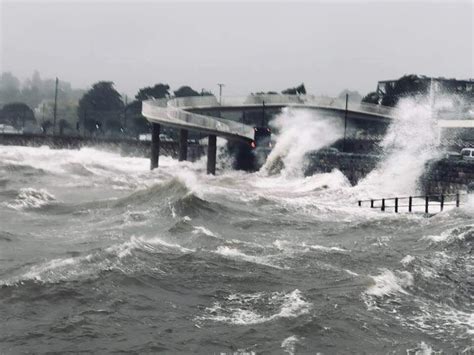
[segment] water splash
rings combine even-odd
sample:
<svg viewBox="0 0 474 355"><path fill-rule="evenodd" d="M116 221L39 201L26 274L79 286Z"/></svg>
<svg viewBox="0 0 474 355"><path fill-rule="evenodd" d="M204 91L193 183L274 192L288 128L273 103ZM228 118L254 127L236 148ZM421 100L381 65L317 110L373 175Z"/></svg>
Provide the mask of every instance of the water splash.
<svg viewBox="0 0 474 355"><path fill-rule="evenodd" d="M359 183L359 188L368 188L378 194L408 194L417 192L418 179L424 171L427 161L440 157L441 153L438 146L439 138L437 121L435 113L440 105L444 107L450 104L449 97L434 103L428 95L423 97L414 97L402 99L397 106L397 114L380 145L384 153L384 157L378 167Z"/></svg>
<svg viewBox="0 0 474 355"><path fill-rule="evenodd" d="M287 177L302 177L304 170L306 153L318 150L333 143L342 136L342 129L334 117L326 117L308 110L286 108L271 122L271 126L280 133L276 137L276 143L261 171L270 174L278 172Z"/></svg>

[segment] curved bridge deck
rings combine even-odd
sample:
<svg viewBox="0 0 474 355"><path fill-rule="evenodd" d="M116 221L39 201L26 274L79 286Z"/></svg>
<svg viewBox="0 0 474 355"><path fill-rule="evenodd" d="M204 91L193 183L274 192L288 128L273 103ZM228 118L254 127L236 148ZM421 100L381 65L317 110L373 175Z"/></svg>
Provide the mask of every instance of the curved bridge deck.
<svg viewBox="0 0 474 355"><path fill-rule="evenodd" d="M246 97L225 97L220 100L213 96L202 96L155 100L148 100L143 102L142 113L151 123L156 123L180 129L187 129L196 130L207 134L219 136L229 139L254 140L254 130L251 126L215 116L204 115L192 111L202 111L209 110L222 111L239 109L244 110L261 107L274 108L292 107L297 108L318 109L356 113L363 114L368 120L373 119L387 121L394 117L396 111L392 108L370 104L349 102L347 108L345 101L327 97L318 97L310 95L250 95Z"/></svg>

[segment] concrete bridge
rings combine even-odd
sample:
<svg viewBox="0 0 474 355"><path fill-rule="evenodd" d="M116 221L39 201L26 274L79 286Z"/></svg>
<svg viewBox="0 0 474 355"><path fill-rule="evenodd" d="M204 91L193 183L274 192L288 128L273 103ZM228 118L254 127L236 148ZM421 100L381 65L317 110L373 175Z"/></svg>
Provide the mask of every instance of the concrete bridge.
<svg viewBox="0 0 474 355"><path fill-rule="evenodd" d="M158 167L160 143L160 125L176 128L180 130L179 147L179 160L187 160L187 150L188 130L194 130L208 135L207 170L208 174L215 174L216 156L216 140L217 136L255 146L255 127L221 117L227 112L244 112L259 110L280 110L285 107L319 110L342 116L347 120L353 120L367 122L372 126L376 123L386 126L396 113L393 108L370 104L347 102L343 100L326 97L318 97L310 95L251 95L246 97L225 97L218 99L213 96L202 96L142 101L142 113L152 125L151 169Z"/></svg>

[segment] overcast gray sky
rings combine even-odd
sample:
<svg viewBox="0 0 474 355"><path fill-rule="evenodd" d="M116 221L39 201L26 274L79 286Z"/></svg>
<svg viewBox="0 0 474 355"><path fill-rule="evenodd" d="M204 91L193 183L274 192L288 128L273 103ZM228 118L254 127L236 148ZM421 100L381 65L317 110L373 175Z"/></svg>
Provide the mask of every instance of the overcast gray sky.
<svg viewBox="0 0 474 355"><path fill-rule="evenodd" d="M77 87L87 87L99 80L112 80L120 92L134 95L138 88L160 82L168 83L174 88L187 84L198 90L205 88L217 92L217 83L225 83L224 94L235 95L264 90L280 90L304 82L310 93L336 95L344 88L355 89L364 94L374 89L378 80L397 78L408 73L461 78L474 78L473 1L425 2L324 1L320 2L205 2L75 1L15 1L1 0L1 71L9 71L23 79L38 69L43 78L57 76Z"/></svg>

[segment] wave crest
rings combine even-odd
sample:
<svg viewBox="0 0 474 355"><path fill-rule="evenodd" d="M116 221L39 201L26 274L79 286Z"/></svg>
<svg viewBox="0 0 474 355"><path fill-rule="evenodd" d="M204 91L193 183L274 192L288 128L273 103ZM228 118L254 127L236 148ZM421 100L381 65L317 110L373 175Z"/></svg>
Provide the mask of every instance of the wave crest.
<svg viewBox="0 0 474 355"><path fill-rule="evenodd" d="M264 323L281 318L295 318L308 313L312 307L311 303L306 301L300 290L296 289L290 293L274 292L268 293L262 292L250 294L232 294L227 297L221 302L215 302L213 306L205 309L206 315L197 318L200 320L207 320L237 325L247 325Z"/></svg>
<svg viewBox="0 0 474 355"><path fill-rule="evenodd" d="M56 201L55 197L46 190L45 189L25 188L21 188L15 200L11 203L7 203L8 207L18 210L40 208L53 202Z"/></svg>

